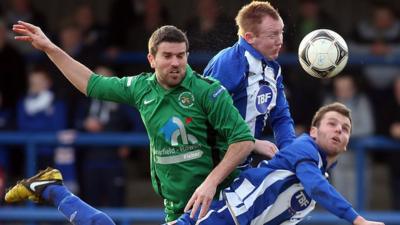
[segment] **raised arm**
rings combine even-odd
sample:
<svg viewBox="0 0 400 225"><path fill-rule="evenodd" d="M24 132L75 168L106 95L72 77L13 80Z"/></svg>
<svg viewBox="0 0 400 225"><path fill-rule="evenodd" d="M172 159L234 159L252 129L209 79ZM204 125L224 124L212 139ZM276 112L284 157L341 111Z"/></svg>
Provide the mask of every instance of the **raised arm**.
<svg viewBox="0 0 400 225"><path fill-rule="evenodd" d="M74 59L52 42L49 39L43 32L40 28L32 24L21 21L18 21L18 24L13 24L13 31L20 35L15 37L16 40L30 42L32 46L41 51L43 51L58 68L71 83L81 92L86 95L86 90L88 82L90 77L93 72L88 68Z"/></svg>

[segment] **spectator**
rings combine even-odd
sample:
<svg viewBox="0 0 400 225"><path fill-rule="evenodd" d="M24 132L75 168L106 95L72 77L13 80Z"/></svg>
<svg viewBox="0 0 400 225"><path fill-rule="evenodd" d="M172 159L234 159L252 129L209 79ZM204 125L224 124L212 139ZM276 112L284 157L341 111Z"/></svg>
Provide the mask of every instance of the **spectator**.
<svg viewBox="0 0 400 225"><path fill-rule="evenodd" d="M52 82L50 76L47 71L39 69L31 71L28 75L28 89L26 94L19 102L17 106L17 126L20 131L31 133L36 132L53 132L60 131L66 128L66 107L64 102L55 98L55 93L51 90ZM40 169L50 164L53 165L53 160L54 148L50 146L42 146L38 148L38 165Z"/></svg>
<svg viewBox="0 0 400 225"><path fill-rule="evenodd" d="M0 69L1 67L0 76L0 91L3 95L8 97L3 99L3 106L10 108L14 108L17 103L17 100L20 94L26 89L24 79L26 67L26 63L23 57L19 51L8 41L7 36L7 30L5 22L0 17Z"/></svg>
<svg viewBox="0 0 400 225"><path fill-rule="evenodd" d="M351 111L353 116L352 121L352 139L357 138L367 137L374 134L374 119L372 107L368 97L358 87L352 74L341 74L333 79L333 92L325 97L323 105L329 104L335 102L339 102L347 106ZM353 151L347 151L341 156L339 168L332 173L333 182L338 190L348 199L352 202L355 202L356 191L354 187L356 187L355 180L356 180L355 165L355 155ZM367 163L368 172L370 167ZM367 160L368 164L371 160Z"/></svg>
<svg viewBox="0 0 400 225"><path fill-rule="evenodd" d="M82 4L78 5L74 12L73 19L80 31L81 32L84 45L91 46L101 47L105 45L106 33L105 28L98 24L94 15L94 13L91 5L87 3Z"/></svg>
<svg viewBox="0 0 400 225"><path fill-rule="evenodd" d="M373 110L368 96L359 90L355 82L354 77L350 74L343 74L333 79L333 93L325 97L323 104L324 105L335 102L339 102L347 106L352 111L353 117L353 122L352 134L353 138L359 137L363 137L374 134L374 121Z"/></svg>
<svg viewBox="0 0 400 225"><path fill-rule="evenodd" d="M18 20L22 20L27 21L34 23L39 24L46 30L47 25L46 20L43 14L35 9L32 4L30 0L6 0L7 2L5 8L6 9L4 18L8 27L12 27L12 24L15 24ZM27 44L15 43L18 49L24 53L29 53L33 50Z"/></svg>
<svg viewBox="0 0 400 225"><path fill-rule="evenodd" d="M389 135L392 139L400 140L400 77L395 80L393 87L393 94L394 98L392 100L388 105L389 106L386 110L386 114L384 118L382 118L382 122L386 125L386 129L387 129L385 133ZM400 166L398 162L399 152L389 153L386 161L384 162L389 164L390 172L391 191L393 198L392 205L393 209L398 210L400 209L400 195L398 191L400 188Z"/></svg>
<svg viewBox="0 0 400 225"><path fill-rule="evenodd" d="M317 0L300 0L299 2L298 15L295 19L293 25L288 27L288 31L286 37L289 50L296 52L299 45L304 36L305 36L312 31L318 29L333 29L337 31L336 23L328 13L323 10L321 6L321 2Z"/></svg>
<svg viewBox="0 0 400 225"><path fill-rule="evenodd" d="M95 206L112 206L116 207L124 206L126 179L124 164L124 160L129 152L128 146L120 146L116 148L100 146L92 146L83 150L81 153L82 172L83 198ZM122 132L131 131L138 127L143 126L139 118L132 118L130 109L126 106L114 102L102 101L95 99L84 99L80 105L79 111L79 115L77 119L77 128L88 133L113 132ZM96 68L95 72L109 77L114 74L108 67L100 66ZM99 172L103 176L98 176ZM105 190L108 194L104 195ZM98 188L101 185L101 189Z"/></svg>
<svg viewBox="0 0 400 225"><path fill-rule="evenodd" d="M313 112L316 111L321 104L323 100L322 98L324 90L324 83L321 79L316 79L308 75L299 67L287 67L283 69L283 71L287 70L290 75L285 77L288 89L288 98L291 108L292 115L295 122L296 135L307 131L312 118ZM340 33L337 29L336 23L333 19L321 6L321 1L315 0L299 0L298 15L294 18L292 23L287 23L287 33L285 30L285 42L287 50L297 53L299 44L304 37L310 32L317 29L333 29Z"/></svg>
<svg viewBox="0 0 400 225"><path fill-rule="evenodd" d="M390 121L390 129L389 127L390 132L390 136L396 139L400 139L400 77L398 77L395 81L393 87L394 96L394 100L393 107L390 107L391 110L388 110L391 112Z"/></svg>
<svg viewBox="0 0 400 225"><path fill-rule="evenodd" d="M6 174L8 174L9 164L9 151L7 147L2 145L0 145L0 195L3 196L5 189L7 178ZM0 131L9 130L12 122L12 114L11 110L3 106L3 96L1 92L0 93Z"/></svg>
<svg viewBox="0 0 400 225"><path fill-rule="evenodd" d="M116 0L111 8L110 15L110 45L118 50L122 48L135 51L146 51L147 41L153 31L159 27L169 22L169 17L168 12L160 0Z"/></svg>
<svg viewBox="0 0 400 225"><path fill-rule="evenodd" d="M194 16L187 22L186 29L191 46L191 51L203 51L211 53L215 53L220 50L224 48L228 47L234 44L237 40L236 28L235 27L234 20L224 15L221 9L221 6L218 5L217 0L204 0L200 1L196 1L196 10Z"/></svg>
<svg viewBox="0 0 400 225"><path fill-rule="evenodd" d="M110 7L109 16L110 19L108 27L109 29L109 45L113 50L118 51L126 46L130 40L127 37L131 27L138 24L142 23L143 21L142 17L141 17L144 6L143 4L143 0L114 0Z"/></svg>
<svg viewBox="0 0 400 225"><path fill-rule="evenodd" d="M83 37L81 31L76 23L71 23L67 21L61 25L62 26L58 33L58 42L60 43L60 47L69 54L76 59L80 60L90 67L90 68L94 68L100 61L100 54L99 50L94 46L88 45L84 43ZM60 75L59 71L54 65L47 61L43 61L44 64L48 69L53 76L54 73L54 81L53 79L55 93L58 98L63 98L67 106L75 106L79 103L80 99L85 96L74 89L69 88L67 79ZM67 114L67 127L73 127L73 118L75 114L75 110L73 107L69 107Z"/></svg>
<svg viewBox="0 0 400 225"><path fill-rule="evenodd" d="M367 54L378 57L393 57L400 53L400 22L390 5L384 4L377 4L372 7L372 13L370 17L359 22L354 31L353 38L354 42L350 44L350 51L354 54ZM396 77L398 77L400 73L400 67L396 65L365 65L363 68L363 72L366 77L372 93L374 103L379 107L376 108L386 108L381 104L390 93L390 86Z"/></svg>

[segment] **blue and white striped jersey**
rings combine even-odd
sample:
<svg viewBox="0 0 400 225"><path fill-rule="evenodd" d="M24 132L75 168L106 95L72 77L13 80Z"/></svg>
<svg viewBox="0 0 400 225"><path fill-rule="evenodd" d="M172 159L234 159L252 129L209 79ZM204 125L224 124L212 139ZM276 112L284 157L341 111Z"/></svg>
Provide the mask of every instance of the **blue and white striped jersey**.
<svg viewBox="0 0 400 225"><path fill-rule="evenodd" d="M243 171L239 177L234 181L230 187L224 190L224 194L232 213L239 224L296 224L306 216L314 207L315 202L321 205L335 215L352 223L358 214L354 210L349 202L344 199L329 183L325 176L326 172L331 168L327 168L326 154L315 144L313 139L308 135L304 134L298 138L290 145L279 152L272 160L261 162L258 168L253 168Z"/></svg>
<svg viewBox="0 0 400 225"><path fill-rule="evenodd" d="M279 149L288 145L295 137L293 121L290 114L288 103L285 97L280 65L275 61L268 60L260 53L240 37L238 42L234 45L221 51L211 59L204 71L204 76L211 76L220 81L223 86L228 90L232 97L236 107L249 126L255 138L259 139L262 135L262 132L268 121L273 128L276 143Z"/></svg>

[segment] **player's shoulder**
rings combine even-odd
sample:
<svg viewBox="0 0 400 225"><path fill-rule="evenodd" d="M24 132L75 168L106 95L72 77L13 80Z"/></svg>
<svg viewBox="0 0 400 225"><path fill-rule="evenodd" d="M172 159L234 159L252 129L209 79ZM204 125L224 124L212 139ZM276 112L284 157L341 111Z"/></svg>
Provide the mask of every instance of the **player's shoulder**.
<svg viewBox="0 0 400 225"><path fill-rule="evenodd" d="M213 57L212 61L214 61L222 63L230 63L225 65L229 67L236 65L234 64L229 64L232 62L237 63L245 60L245 53L244 49L241 49L239 45L235 45L230 47L229 47L222 50Z"/></svg>
<svg viewBox="0 0 400 225"><path fill-rule="evenodd" d="M315 160L319 159L318 152L318 148L314 140L307 134L302 134L293 141L290 145L286 147L287 149L287 153L293 155L297 155L294 157L299 158L311 158Z"/></svg>
<svg viewBox="0 0 400 225"><path fill-rule="evenodd" d="M193 72L193 80L194 86L195 86L209 87L216 86L220 85L220 82L214 78L209 76L205 76L196 72Z"/></svg>
<svg viewBox="0 0 400 225"><path fill-rule="evenodd" d="M221 83L229 87L231 83L237 83L242 78L241 75L245 73L248 64L244 54L244 52L240 51L237 46L234 46L223 50L213 57L208 64L203 73L207 76L211 76L221 81Z"/></svg>
<svg viewBox="0 0 400 225"><path fill-rule="evenodd" d="M151 73L146 73L144 72L136 75L132 75L124 76L121 78L126 84L127 87L132 86L141 86L142 83L147 82L150 80L153 74ZM139 85L136 85L137 84Z"/></svg>
<svg viewBox="0 0 400 225"><path fill-rule="evenodd" d="M209 99L210 100L215 99L223 93L226 92L226 88L224 88L222 84L216 79L212 77L206 77L202 75L197 73L193 73L193 81L191 87L194 94L205 99Z"/></svg>
<svg viewBox="0 0 400 225"><path fill-rule="evenodd" d="M145 81L152 77L153 75L153 73L146 72L142 72L142 73L135 75L127 76L127 78L136 80L141 81Z"/></svg>

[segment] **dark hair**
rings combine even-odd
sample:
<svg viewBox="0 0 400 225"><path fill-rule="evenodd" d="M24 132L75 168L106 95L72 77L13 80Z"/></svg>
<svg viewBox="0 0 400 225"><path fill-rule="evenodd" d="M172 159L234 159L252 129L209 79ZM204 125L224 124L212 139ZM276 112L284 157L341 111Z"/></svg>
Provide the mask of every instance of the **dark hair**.
<svg viewBox="0 0 400 225"><path fill-rule="evenodd" d="M181 30L174 26L170 25L166 25L159 28L155 31L154 31L149 40L148 45L149 54L156 55L158 48L159 44L163 42L182 43L183 41L186 45L186 51L190 50L189 49L189 43L186 34Z"/></svg>
<svg viewBox="0 0 400 225"><path fill-rule="evenodd" d="M349 118L351 124L352 120L351 115L351 110L348 108L343 104L338 102L334 102L334 103L329 104L322 107L316 112L312 120L311 126L318 127L324 115L329 112L333 111L343 115L344 116L348 118Z"/></svg>
<svg viewBox="0 0 400 225"><path fill-rule="evenodd" d="M265 16L269 16L276 20L282 19L281 18L277 10L267 1L254 1L242 7L235 18L236 24L238 27L238 35L243 36L247 32L252 32L256 34L258 33L258 26L262 21Z"/></svg>

